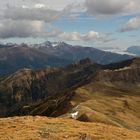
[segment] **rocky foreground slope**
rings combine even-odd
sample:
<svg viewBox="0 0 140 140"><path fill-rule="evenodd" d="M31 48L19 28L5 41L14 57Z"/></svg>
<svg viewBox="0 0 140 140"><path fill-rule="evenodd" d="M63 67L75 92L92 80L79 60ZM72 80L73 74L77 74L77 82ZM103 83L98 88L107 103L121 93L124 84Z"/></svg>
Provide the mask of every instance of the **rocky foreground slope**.
<svg viewBox="0 0 140 140"><path fill-rule="evenodd" d="M117 140L139 140L140 138L140 132L138 132L130 130L123 128L116 127L111 125L107 125L100 123L86 123L73 120L64 119L56 118L51 118L35 116L36 117L27 116L25 117L18 117L10 118L0 119L0 140L67 140Z"/></svg>

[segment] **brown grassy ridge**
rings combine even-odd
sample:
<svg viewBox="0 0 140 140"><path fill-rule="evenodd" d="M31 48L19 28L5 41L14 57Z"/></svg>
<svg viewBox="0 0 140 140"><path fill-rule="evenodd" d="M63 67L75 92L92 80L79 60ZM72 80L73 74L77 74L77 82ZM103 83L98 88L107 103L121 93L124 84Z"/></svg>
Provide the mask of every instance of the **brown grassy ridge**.
<svg viewBox="0 0 140 140"><path fill-rule="evenodd" d="M0 119L0 140L67 140L117 140L139 140L140 138L140 132L138 132L130 130L123 128L116 127L111 125L107 125L100 123L89 123L81 122L74 120L68 119L54 118L50 118L37 116L31 117L33 116L28 116L24 117L23 115L23 117L3 118Z"/></svg>
<svg viewBox="0 0 140 140"><path fill-rule="evenodd" d="M71 101L71 103L75 106L79 106L75 108L74 111L78 111L79 113L78 119L80 118L81 121L81 116L84 115L85 120L91 122L101 122L106 124L110 124L135 130L139 131L140 129L140 107L139 109L140 103L140 98L139 94L140 92L140 88L138 87L126 88L122 88L109 83L105 83L95 82L86 85L77 89L75 95Z"/></svg>

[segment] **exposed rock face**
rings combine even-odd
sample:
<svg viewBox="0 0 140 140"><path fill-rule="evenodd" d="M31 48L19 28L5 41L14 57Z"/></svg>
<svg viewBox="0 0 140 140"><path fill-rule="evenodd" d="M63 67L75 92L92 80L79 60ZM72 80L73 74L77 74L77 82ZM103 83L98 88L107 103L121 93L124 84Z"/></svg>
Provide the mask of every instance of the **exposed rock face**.
<svg viewBox="0 0 140 140"><path fill-rule="evenodd" d="M3 80L0 85L1 95L2 100L7 106L11 106L11 105L15 106L16 104L19 105L37 102L47 98L53 96L58 93L65 92L66 90L70 90L71 88L75 88L87 82L93 77L96 75L100 66L96 64L92 64L89 59L84 59L86 60L80 61L75 64L70 65L64 68L58 69L49 69L37 71L27 70L27 69L19 71Z"/></svg>
<svg viewBox="0 0 140 140"><path fill-rule="evenodd" d="M125 81L127 85L127 83L134 84L139 83L140 81L140 68L128 68L130 67L126 68L128 67L121 69L113 71L109 70L107 70L103 72L102 71L99 75L99 80L107 82L111 82L116 83L114 82L119 82L124 83Z"/></svg>
<svg viewBox="0 0 140 140"><path fill-rule="evenodd" d="M111 65L110 64L108 69L106 65L105 68L106 66L105 70L101 71L99 75L96 77L98 77L97 79L101 81L108 82L118 83L122 83L126 84L127 87L127 83L130 84L135 84L140 83L140 59L138 58L136 59L134 59L122 62L123 63L116 63L116 66L118 65L119 66L120 64L120 69L118 66L118 68L116 67L116 69L114 63L112 66L113 67L115 68L111 69L110 70L111 66Z"/></svg>

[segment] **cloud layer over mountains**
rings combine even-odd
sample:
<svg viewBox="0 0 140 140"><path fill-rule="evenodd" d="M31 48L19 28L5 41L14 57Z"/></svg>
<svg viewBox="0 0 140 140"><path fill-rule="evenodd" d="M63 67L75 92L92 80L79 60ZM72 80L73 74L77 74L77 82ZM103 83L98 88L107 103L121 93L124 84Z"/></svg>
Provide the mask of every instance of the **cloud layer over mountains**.
<svg viewBox="0 0 140 140"><path fill-rule="evenodd" d="M126 16L132 16L125 22L121 23L120 28L120 32L126 32L138 29L140 28L140 16L139 18L140 10L140 0L75 0L77 1L71 0L41 0L6 0L1 2L0 9L0 38L4 39L17 37L22 38L29 37L52 38L56 38L61 40L84 41L99 41L104 42L107 40L114 40L106 34L107 32L97 30L92 28L87 31L77 31L77 29L73 30L67 31L54 25L58 21L63 19L74 20L70 18L74 15L75 20L82 16L82 20L86 20L85 15L91 18L95 18L96 21L101 20L107 20L111 18L114 18ZM119 27L116 27L116 31L117 29ZM78 25L81 26L83 25ZM51 30L50 28L51 25Z"/></svg>

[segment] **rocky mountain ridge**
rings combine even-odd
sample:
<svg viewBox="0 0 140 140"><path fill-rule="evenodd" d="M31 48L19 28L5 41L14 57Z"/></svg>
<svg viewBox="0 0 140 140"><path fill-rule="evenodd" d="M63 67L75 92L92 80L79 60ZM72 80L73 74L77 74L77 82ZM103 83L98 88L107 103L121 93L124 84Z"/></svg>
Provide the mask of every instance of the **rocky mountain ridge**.
<svg viewBox="0 0 140 140"><path fill-rule="evenodd" d="M78 46L71 45L64 42L51 42L47 41L47 42L39 44L29 44L31 45L25 44L1 44L0 47L0 75L13 73L21 69L25 68L37 70L38 69L53 67L62 67L80 60L89 57L89 58L97 63L102 64L107 64L129 59L134 57L132 56L126 55L122 55L109 52L105 52L101 50L96 49L92 47L88 47Z"/></svg>
<svg viewBox="0 0 140 140"><path fill-rule="evenodd" d="M0 112L1 116L29 115L40 115L52 117L71 118L76 119L82 121L95 122L99 122L104 123L135 130L140 131L139 121L140 122L139 116L140 90L140 59L138 58L132 59L118 63L115 63L107 65L101 65L94 62L87 58L88 59L81 60L74 63L65 67L59 68L52 68L34 71L34 70L27 69L21 70L1 80L0 85L0 106L1 110Z"/></svg>

